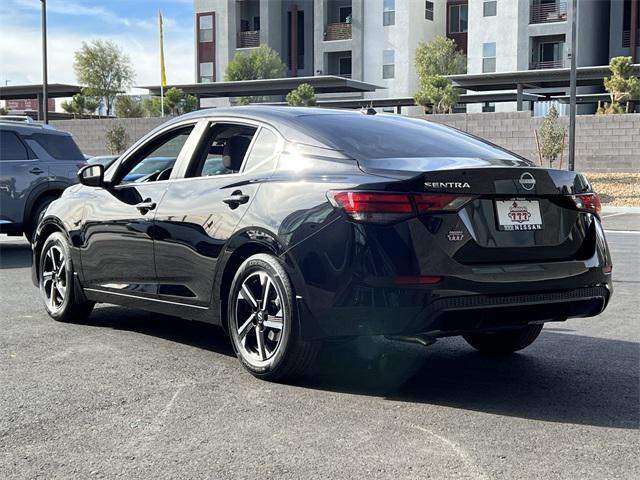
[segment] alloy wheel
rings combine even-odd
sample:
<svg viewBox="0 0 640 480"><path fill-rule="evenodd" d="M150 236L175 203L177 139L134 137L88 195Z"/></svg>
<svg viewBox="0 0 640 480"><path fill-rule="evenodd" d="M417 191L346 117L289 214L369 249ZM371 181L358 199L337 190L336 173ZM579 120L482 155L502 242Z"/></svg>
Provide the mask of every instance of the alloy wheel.
<svg viewBox="0 0 640 480"><path fill-rule="evenodd" d="M46 300L47 305L51 312L58 312L62 307L66 298L68 288L67 281L67 273L65 257L63 250L58 245L53 245L47 251L44 258L41 276L41 288Z"/></svg>
<svg viewBox="0 0 640 480"><path fill-rule="evenodd" d="M253 364L262 364L270 360L277 352L280 347L286 325L285 313L279 288L270 274L263 270L259 270L246 277L236 295L235 304L235 316L233 326L237 335L237 346L246 360Z"/></svg>

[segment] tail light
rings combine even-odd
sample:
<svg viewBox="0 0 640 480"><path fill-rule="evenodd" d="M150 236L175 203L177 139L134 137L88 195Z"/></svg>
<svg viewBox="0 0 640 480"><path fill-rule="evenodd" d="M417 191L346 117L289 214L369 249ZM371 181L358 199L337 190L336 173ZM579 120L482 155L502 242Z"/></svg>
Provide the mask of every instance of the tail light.
<svg viewBox="0 0 640 480"><path fill-rule="evenodd" d="M412 194L377 192L341 191L329 191L328 196L331 203L336 207L341 209L354 220L375 223L393 223L420 214L457 211L474 198L470 196L427 194Z"/></svg>
<svg viewBox="0 0 640 480"><path fill-rule="evenodd" d="M590 212L595 214L599 216L601 212L602 207L600 198L597 193L590 193L588 194L581 194L573 196L573 199L578 209L584 211Z"/></svg>

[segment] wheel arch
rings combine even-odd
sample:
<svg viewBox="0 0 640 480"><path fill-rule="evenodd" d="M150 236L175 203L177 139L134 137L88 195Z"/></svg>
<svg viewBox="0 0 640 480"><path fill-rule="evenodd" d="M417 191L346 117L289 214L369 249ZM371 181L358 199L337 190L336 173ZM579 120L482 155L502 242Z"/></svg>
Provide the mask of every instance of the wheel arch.
<svg viewBox="0 0 640 480"><path fill-rule="evenodd" d="M60 221L55 218L48 218L39 227L37 231L37 235L33 244L33 274L34 282L37 282L39 274L40 255L45 241L50 235L56 232L60 232L66 237L70 245L70 237Z"/></svg>
<svg viewBox="0 0 640 480"><path fill-rule="evenodd" d="M52 197L56 199L60 197L65 189L70 185L58 182L48 183L48 186L43 186L31 192L26 202L23 214L23 228L28 225L34 207L38 204L40 200L46 197Z"/></svg>

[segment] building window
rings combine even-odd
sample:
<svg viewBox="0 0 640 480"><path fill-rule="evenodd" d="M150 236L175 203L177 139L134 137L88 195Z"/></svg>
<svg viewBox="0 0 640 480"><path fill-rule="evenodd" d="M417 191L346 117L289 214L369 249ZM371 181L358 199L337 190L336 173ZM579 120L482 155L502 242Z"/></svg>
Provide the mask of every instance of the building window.
<svg viewBox="0 0 640 480"><path fill-rule="evenodd" d="M199 42L202 43L213 42L213 15L203 15L199 17Z"/></svg>
<svg viewBox="0 0 640 480"><path fill-rule="evenodd" d="M495 41L490 43L483 43L482 48L483 57L482 62L482 72L496 72L496 45Z"/></svg>
<svg viewBox="0 0 640 480"><path fill-rule="evenodd" d="M352 7L350 6L346 6L344 7L340 7L339 10L339 17L340 23L351 23L352 15Z"/></svg>
<svg viewBox="0 0 640 480"><path fill-rule="evenodd" d="M338 63L338 69L339 75L347 78L351 78L352 72L352 57L340 57Z"/></svg>
<svg viewBox="0 0 640 480"><path fill-rule="evenodd" d="M395 0L383 0L383 26L395 25Z"/></svg>
<svg viewBox="0 0 640 480"><path fill-rule="evenodd" d="M208 83L213 82L213 62L204 62L199 64L200 72L200 83Z"/></svg>
<svg viewBox="0 0 640 480"><path fill-rule="evenodd" d="M434 3L431 1L426 1L425 4L425 19L428 20L433 21L434 19Z"/></svg>
<svg viewBox="0 0 640 480"><path fill-rule="evenodd" d="M486 102L483 104L482 111L482 112L487 113L495 112L495 103L493 102Z"/></svg>
<svg viewBox="0 0 640 480"><path fill-rule="evenodd" d="M449 33L462 33L467 32L468 28L468 4L458 4L456 5L450 5L449 10Z"/></svg>
<svg viewBox="0 0 640 480"><path fill-rule="evenodd" d="M382 68L383 79L393 79L395 76L395 50L383 50L383 70Z"/></svg>
<svg viewBox="0 0 640 480"><path fill-rule="evenodd" d="M497 0L485 0L483 4L483 16L486 17L492 16L496 16L497 12Z"/></svg>

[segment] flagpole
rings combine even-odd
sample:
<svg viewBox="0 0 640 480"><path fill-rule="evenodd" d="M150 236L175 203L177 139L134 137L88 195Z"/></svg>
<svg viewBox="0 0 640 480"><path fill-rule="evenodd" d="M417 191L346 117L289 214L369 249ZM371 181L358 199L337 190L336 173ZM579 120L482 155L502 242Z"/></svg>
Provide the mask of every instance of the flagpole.
<svg viewBox="0 0 640 480"><path fill-rule="evenodd" d="M163 21L161 13L159 9L159 23L160 45L160 72L161 80L160 84L161 100L161 116L164 117L165 116L164 105L164 88L166 85L166 79L164 57L163 34Z"/></svg>

